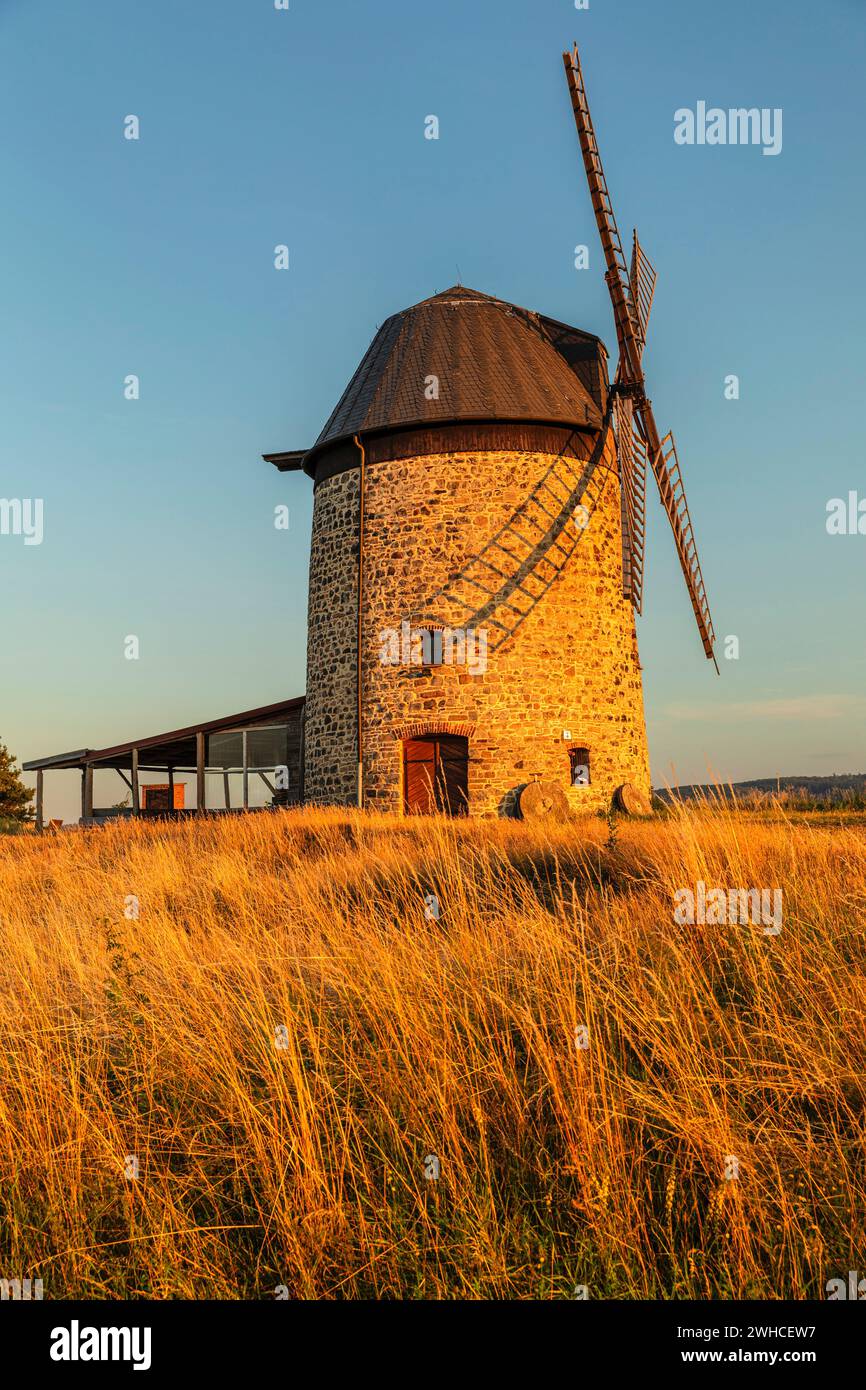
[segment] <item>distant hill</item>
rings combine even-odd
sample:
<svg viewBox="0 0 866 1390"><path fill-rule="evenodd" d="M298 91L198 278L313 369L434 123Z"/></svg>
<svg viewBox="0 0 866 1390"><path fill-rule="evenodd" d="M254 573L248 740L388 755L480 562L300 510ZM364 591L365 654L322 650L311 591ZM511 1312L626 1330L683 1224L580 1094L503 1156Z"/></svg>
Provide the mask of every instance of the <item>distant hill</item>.
<svg viewBox="0 0 866 1390"><path fill-rule="evenodd" d="M747 780L724 786L713 784L695 784L655 790L655 795L664 800L676 798L685 800L712 795L753 801L778 796L788 802L799 802L829 805L866 805L866 773L816 776L790 776Z"/></svg>

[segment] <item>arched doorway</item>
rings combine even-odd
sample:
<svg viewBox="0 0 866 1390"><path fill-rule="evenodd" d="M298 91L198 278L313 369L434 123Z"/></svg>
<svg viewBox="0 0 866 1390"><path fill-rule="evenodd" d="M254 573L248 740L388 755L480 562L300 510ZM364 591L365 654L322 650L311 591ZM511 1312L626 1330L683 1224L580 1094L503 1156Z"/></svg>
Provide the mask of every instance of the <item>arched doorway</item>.
<svg viewBox="0 0 866 1390"><path fill-rule="evenodd" d="M431 814L466 815L468 810L468 738L460 735L444 734L426 734L404 740L403 748L404 770L404 809L407 814Z"/></svg>

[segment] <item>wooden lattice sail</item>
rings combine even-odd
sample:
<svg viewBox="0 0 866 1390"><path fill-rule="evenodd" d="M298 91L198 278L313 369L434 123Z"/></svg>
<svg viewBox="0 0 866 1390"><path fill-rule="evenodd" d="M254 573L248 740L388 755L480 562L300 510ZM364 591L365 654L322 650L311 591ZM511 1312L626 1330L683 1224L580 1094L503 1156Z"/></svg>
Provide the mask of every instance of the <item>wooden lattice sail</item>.
<svg viewBox="0 0 866 1390"><path fill-rule="evenodd" d="M577 46L563 57L588 184L607 269L605 276L612 302L619 352L619 362L613 389L617 397L617 438L623 499L623 591L640 612L642 596L644 527L643 520L643 479L648 459L674 535L678 556L705 653L714 662L715 636L673 434L660 438L646 389L642 361L657 276L634 234L631 264L626 262L591 118Z"/></svg>

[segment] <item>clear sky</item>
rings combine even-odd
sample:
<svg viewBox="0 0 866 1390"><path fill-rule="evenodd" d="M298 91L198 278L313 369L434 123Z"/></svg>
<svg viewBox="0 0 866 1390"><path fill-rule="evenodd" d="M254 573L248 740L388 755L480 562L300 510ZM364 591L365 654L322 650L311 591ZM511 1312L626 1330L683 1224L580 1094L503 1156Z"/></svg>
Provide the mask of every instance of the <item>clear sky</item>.
<svg viewBox="0 0 866 1390"><path fill-rule="evenodd" d="M866 770L866 659L863 612L866 535L828 536L826 502L854 491L865 499L863 243L866 16L861 0L593 1L585 12L562 0L293 0L287 13L268 0L0 2L0 497L44 499L43 544L0 534L0 737L21 760L180 726L303 692L310 480L276 473L259 454L311 444L383 318L458 281L599 333L614 352L616 338L559 54L577 38L605 166L624 240L635 222L659 276L645 366L661 432L674 426L717 633L739 637L740 660L720 660L721 676L704 660L666 522L656 500L650 505L645 616L638 622L654 782L695 780ZM783 109L783 149L775 158L755 146L677 145L674 112L697 105ZM48 774L46 812L77 816L76 778ZM273 528L276 504L292 508L289 533ZM290 246L290 270L274 270L274 246ZM574 270L576 244L590 245L590 270ZM140 400L124 399L124 378L140 377ZM739 375L740 400L725 400L726 375ZM140 638L140 660L124 659L126 635ZM428 114L440 118L439 141L423 138ZM140 118L140 140L124 139L126 116Z"/></svg>

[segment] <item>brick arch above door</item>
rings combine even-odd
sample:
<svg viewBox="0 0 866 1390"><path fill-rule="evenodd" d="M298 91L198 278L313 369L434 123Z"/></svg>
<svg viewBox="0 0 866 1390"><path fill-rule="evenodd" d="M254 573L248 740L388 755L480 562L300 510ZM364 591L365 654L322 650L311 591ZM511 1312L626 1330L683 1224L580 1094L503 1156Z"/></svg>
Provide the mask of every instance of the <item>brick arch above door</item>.
<svg viewBox="0 0 866 1390"><path fill-rule="evenodd" d="M395 726L391 731L394 740L402 740L438 734L453 735L470 738L475 734L476 726L475 722L440 720L432 719L430 720L416 720Z"/></svg>

